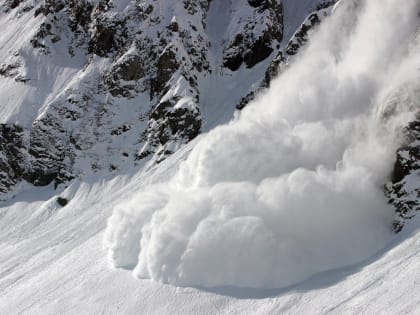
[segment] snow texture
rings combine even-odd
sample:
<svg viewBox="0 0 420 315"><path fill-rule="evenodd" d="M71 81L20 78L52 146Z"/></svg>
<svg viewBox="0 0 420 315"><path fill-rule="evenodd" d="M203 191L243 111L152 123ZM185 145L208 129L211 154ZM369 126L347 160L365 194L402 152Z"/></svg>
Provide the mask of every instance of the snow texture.
<svg viewBox="0 0 420 315"><path fill-rule="evenodd" d="M0 314L54 315L61 314L210 314L417 314L420 306L420 292L418 288L420 252L420 216L411 220L400 234L382 251L359 264L350 267L323 273L295 286L282 289L269 290L237 288L182 288L165 285L152 281L135 279L128 270L110 268L106 260L106 254L99 245L103 236L106 218L111 212L113 206L128 198L130 190L146 187L152 182L162 181L173 173L174 168L183 158L183 154L176 153L161 163L155 172L136 175L130 178L120 176L111 181L93 182L75 182L64 191L60 190L58 194L70 201L64 208L57 204L57 191L50 187L22 187L22 192L11 202L0 207Z"/></svg>
<svg viewBox="0 0 420 315"><path fill-rule="evenodd" d="M116 267L134 268L135 276L182 286L234 286L258 288L279 288L299 282L317 273L359 262L383 248L392 238L391 224L393 211L384 198L383 185L387 180L400 139L401 130L414 116L417 109L420 48L418 34L420 5L417 0L406 0L403 7L399 0L341 1L330 18L326 19L307 47L288 69L272 83L270 90L247 107L230 123L216 128L203 136L171 179L133 193L132 197L116 206L108 222L104 243L111 263Z"/></svg>
<svg viewBox="0 0 420 315"><path fill-rule="evenodd" d="M0 122L7 131L15 125L23 130L20 137L22 157L17 168L14 158L3 149L0 163L4 180L0 180L0 200L8 200L23 179L37 185L46 185L53 181L58 185L67 185L72 178L113 177L159 163L199 134L231 119L235 108L249 92L255 92L274 58L281 51L283 22L283 9L279 1L258 1L251 5L249 1L202 0L164 1L148 0L138 1L120 0L108 1L76 0L72 1L0 0L0 54L3 58L0 63ZM293 13L287 15L287 23L297 27L302 23L308 9L313 9L324 0L311 0L304 3L308 8L291 4ZM232 71L224 65L229 57L240 60L238 69ZM3 147L16 147L5 139Z"/></svg>

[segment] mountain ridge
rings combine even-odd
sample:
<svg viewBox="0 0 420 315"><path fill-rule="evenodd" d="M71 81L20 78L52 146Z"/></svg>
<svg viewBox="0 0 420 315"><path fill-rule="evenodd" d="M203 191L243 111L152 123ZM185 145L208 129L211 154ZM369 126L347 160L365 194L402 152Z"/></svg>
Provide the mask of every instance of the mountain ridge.
<svg viewBox="0 0 420 315"><path fill-rule="evenodd" d="M135 166L151 159L151 163L157 163L202 132L204 126L207 130L219 122L218 114L228 120L238 103L242 107L252 98L256 91L249 92L247 97L241 94L257 85L267 86L278 64L287 60L279 50L283 31L283 8L281 2L269 0L246 3L232 2L226 12L229 23L225 29L208 36L206 23L212 23L206 14L213 13L213 24L218 24L218 1L213 2L212 12L208 1L184 1L176 5L160 4L155 1L56 1L39 3L32 1L5 1L1 4L3 19L13 18L34 25L26 37L13 52L1 66L0 77L4 87L28 97L17 97L13 106L5 105L2 112L4 125L3 132L14 129L13 124L25 130L16 146L24 150L15 164L8 159L2 159L5 178L1 189L3 193L11 189L21 178L36 185L45 185L53 181L58 185L80 175L98 172L114 174L129 164ZM241 90L233 94L218 84L229 85L242 76L249 76L248 80L239 80L235 87ZM225 90L220 98L214 98L209 91L221 88ZM8 44L17 34L10 25ZM313 6L324 1L313 1ZM11 107L12 113L3 111ZM5 138L14 138L13 133ZM209 25L210 31L216 27Z"/></svg>

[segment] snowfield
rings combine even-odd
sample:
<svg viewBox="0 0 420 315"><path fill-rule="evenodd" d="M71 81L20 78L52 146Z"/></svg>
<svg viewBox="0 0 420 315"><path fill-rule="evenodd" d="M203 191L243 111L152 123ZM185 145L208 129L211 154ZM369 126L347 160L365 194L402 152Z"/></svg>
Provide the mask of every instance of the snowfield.
<svg viewBox="0 0 420 315"><path fill-rule="evenodd" d="M106 218L111 212L114 205L127 198L127 189L137 189L153 181L162 181L173 168L176 156L161 164L161 171L151 175L139 175L131 179L119 178L112 181L99 183L78 183L59 194L72 200L66 207L60 208L56 202L56 193L51 187L40 189L31 188L19 196L14 203L1 209L0 244L0 314L208 314L415 314L420 306L420 271L418 267L420 256L420 220L413 221L382 251L354 266L335 270L316 275L300 284L282 289L258 290L231 287L215 288L181 288L132 277L131 271L110 268L106 258L107 253L100 245L103 239Z"/></svg>
<svg viewBox="0 0 420 315"><path fill-rule="evenodd" d="M20 182L9 200L0 204L0 314L347 314L419 314L420 307L420 215L409 221L398 235L391 230L395 212L382 191L395 162L395 153L402 143L402 128L415 118L420 97L420 30L419 0L373 0L365 1L341 0L334 8L332 16L325 19L307 46L271 85L270 89L248 105L229 122L213 128L232 113L220 104L212 109L208 106L230 93L213 93L229 80L211 82L200 97L204 97L205 134L199 136L158 164L127 166L117 175L90 174L81 162L77 165L85 174L66 185L39 187ZM19 88L2 82L3 100L20 94L18 105L0 109L0 114L12 121L18 116L27 125L44 110L34 105L26 112L20 107L24 100L59 97L61 89L76 82L84 60L76 58L72 66L57 73L57 82L45 78L45 89L36 89L44 77L40 76L31 88L21 94ZM310 10L310 0L301 2L288 0L285 18ZM217 12L225 7L220 3L208 14L213 21L210 39L220 38L224 29L217 27ZM213 45L210 63L220 62L220 52ZM411 186L418 186L418 175L409 176ZM284 36L291 37L296 25L289 25ZM101 68L101 58L96 58L90 67ZM7 38L1 38L0 53L4 53ZM127 6L130 1L120 1L116 11ZM26 72L35 65L22 65ZM51 65L52 72L62 68ZM58 197L69 202L63 206Z"/></svg>

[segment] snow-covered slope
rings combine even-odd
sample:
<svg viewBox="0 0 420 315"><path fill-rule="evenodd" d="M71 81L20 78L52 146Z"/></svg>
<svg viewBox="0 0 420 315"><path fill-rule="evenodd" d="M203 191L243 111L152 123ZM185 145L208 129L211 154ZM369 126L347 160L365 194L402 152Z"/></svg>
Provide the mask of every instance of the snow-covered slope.
<svg viewBox="0 0 420 315"><path fill-rule="evenodd" d="M131 191L140 189L152 181L161 181L171 175L174 165L181 156L176 156L162 163L160 169L151 177L140 175L132 179L117 178L109 182L93 183L76 183L60 194L72 200L62 209L56 202L56 193L52 187L30 189L12 203L1 209L0 260L0 314L166 314L309 314L416 314L420 306L419 273L418 263L420 258L420 221L413 221L382 251L357 265L320 274L300 284L283 289L259 290L232 288L179 288L133 277L131 271L111 269L107 261L105 251L101 247L106 219L111 213L113 206L127 198Z"/></svg>
<svg viewBox="0 0 420 315"><path fill-rule="evenodd" d="M284 24L297 29L309 11L318 9L317 5L325 0L313 0L300 7L272 0L256 1L161 1L98 1L88 0L66 1L17 1L1 0L0 24L3 30L0 40L0 89L7 92L0 94L0 120L5 146L11 145L19 148L18 153L1 149L4 154L0 162L4 177L0 182L0 199L7 199L7 193L18 190L18 184L24 180L36 185L45 185L53 182L57 185L85 176L111 176L141 168L146 163L152 164L161 161L201 133L231 119L236 105L245 103L243 97L251 92L253 96L263 80L267 83L266 73L272 62L282 51L289 39L283 39ZM293 6L286 16L282 13L289 6Z"/></svg>
<svg viewBox="0 0 420 315"><path fill-rule="evenodd" d="M419 274L420 236L418 212L420 187L419 166L419 1L378 0L306 1L251 0L247 1L81 1L4 1L0 1L0 52L5 59L0 68L0 195L0 261L0 314L175 314L219 313L224 314L316 314L403 313L416 314L420 306Z"/></svg>

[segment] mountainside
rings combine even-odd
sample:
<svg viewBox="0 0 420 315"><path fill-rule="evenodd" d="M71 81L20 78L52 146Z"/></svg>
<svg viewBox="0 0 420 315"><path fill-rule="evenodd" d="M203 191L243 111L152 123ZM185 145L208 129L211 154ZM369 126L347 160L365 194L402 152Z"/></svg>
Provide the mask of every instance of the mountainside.
<svg viewBox="0 0 420 315"><path fill-rule="evenodd" d="M235 108L241 109L264 89L306 42L309 34L331 11L334 1L310 0L297 3L292 1L213 1L212 5L207 1L185 1L174 4L151 1L58 1L1 1L0 23L3 31L0 52L4 58L0 66L0 88L7 93L1 94L0 149L0 199L5 200L18 191L19 184L24 180L35 185L46 185L54 181L56 186L80 176L111 176L158 163L200 134L231 118ZM412 195L420 193L418 188L411 187L403 199L390 197L405 218L413 207ZM388 195L401 195L394 177L392 186L387 187ZM394 225L399 229L399 220Z"/></svg>
<svg viewBox="0 0 420 315"><path fill-rule="evenodd" d="M0 0L0 220L0 313L50 314L63 313L164 313L269 313L416 313L420 299L415 280L418 275L420 188L420 3L416 0L307 0L69 0Z"/></svg>
<svg viewBox="0 0 420 315"><path fill-rule="evenodd" d="M2 150L0 191L2 198L18 183L24 180L36 185L59 184L80 176L90 176L94 173L115 174L126 172L150 159L152 164L160 161L203 131L231 118L236 104L244 105L243 97L250 93L264 81L266 85L279 62L283 61L291 48L286 46L290 38L284 38L284 18L298 27L308 12L330 6L332 1L322 6L325 1L309 1L285 17L289 4L271 0L242 2L238 1L188 1L171 2L145 1L58 1L1 1L0 23L3 31L0 52L4 58L0 68L0 84L3 91L1 101ZM293 42L293 50L297 50L297 44Z"/></svg>

